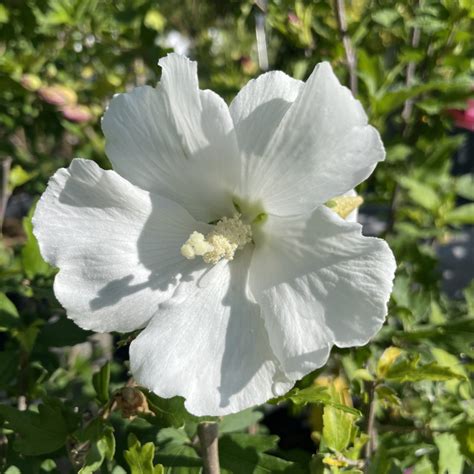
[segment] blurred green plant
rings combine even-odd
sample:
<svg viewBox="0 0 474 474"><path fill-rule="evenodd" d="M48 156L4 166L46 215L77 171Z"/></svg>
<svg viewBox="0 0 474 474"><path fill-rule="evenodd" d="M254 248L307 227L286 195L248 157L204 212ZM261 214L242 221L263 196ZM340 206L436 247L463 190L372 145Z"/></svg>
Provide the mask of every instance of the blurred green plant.
<svg viewBox="0 0 474 474"><path fill-rule="evenodd" d="M89 158L108 168L99 120L113 94L145 83L153 85L158 81L157 59L173 48L198 59L203 88L209 87L230 101L246 82L260 73L255 40L255 13L265 14L270 66L304 80L317 62L329 60L340 78L357 93L374 125L382 132L388 159L359 190L368 207L376 207L399 265L387 323L374 342L360 349L334 350L326 367L306 377L287 395L271 402L276 406L287 405L290 413L311 427L312 450L283 450L263 422L261 407L217 420L220 428L220 462L223 473L420 473L457 474L472 472L474 461L474 406L473 402L474 284L465 288L461 298L451 299L442 291L437 249L451 241L465 226L474 224L474 183L472 175L452 176L452 157L462 144L466 134L454 133L448 109L463 108L474 87L474 3L469 0L354 0L350 2L324 0L216 1L152 2L148 0L8 0L0 5L0 151L3 167L1 220L8 200L37 199L52 174L76 156ZM200 420L186 413L182 399L165 400L134 387L128 378L125 348L133 335L114 345L76 327L66 316L52 294L54 271L41 258L31 227L31 210L26 216L20 211L5 214L0 252L0 471L8 473L72 472L197 473L203 470L196 430Z"/></svg>

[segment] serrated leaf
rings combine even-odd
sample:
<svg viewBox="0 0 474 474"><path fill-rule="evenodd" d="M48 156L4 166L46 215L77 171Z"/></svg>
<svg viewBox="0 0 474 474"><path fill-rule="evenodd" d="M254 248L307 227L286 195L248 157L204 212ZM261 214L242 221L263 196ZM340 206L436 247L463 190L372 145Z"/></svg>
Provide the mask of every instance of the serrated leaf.
<svg viewBox="0 0 474 474"><path fill-rule="evenodd" d="M385 380L400 382L416 382L425 380L434 381L444 381L454 379L464 379L464 377L454 372L451 368L442 366L435 362L431 362L427 364L419 364L420 356L417 354L409 354L405 356L398 358L394 364L389 368L385 374Z"/></svg>
<svg viewBox="0 0 474 474"><path fill-rule="evenodd" d="M158 425L162 427L167 427L171 426L177 428L182 427L186 421L198 421L198 418L188 413L184 406L184 399L181 397L175 397L168 399L164 399L145 389L140 388L145 395L150 409L154 414L156 416L144 416L150 423Z"/></svg>
<svg viewBox="0 0 474 474"><path fill-rule="evenodd" d="M136 436L131 432L128 437L128 450L124 450L124 457L128 465L129 465L131 474L164 474L164 467L161 465L154 466L153 464L155 453L155 447L153 443L149 442L142 445Z"/></svg>
<svg viewBox="0 0 474 474"><path fill-rule="evenodd" d="M0 405L0 416L6 419L10 428L19 434L20 438L14 444L15 448L23 454L29 456L35 456L53 452L65 445L70 430L60 403L55 401L51 401L38 406L38 413L30 411L20 411L12 407L4 405Z"/></svg>
<svg viewBox="0 0 474 474"><path fill-rule="evenodd" d="M346 405L334 401L328 391L327 387L321 386L313 385L302 390L295 388L293 389L283 396L274 399L274 402L278 403L282 401L289 400L296 405L305 405L309 403L314 403L328 405L332 406L338 409L351 414L360 418L361 414L360 411Z"/></svg>
<svg viewBox="0 0 474 474"><path fill-rule="evenodd" d="M348 447L351 440L352 431L356 420L354 416L339 409L332 406L327 405L324 407L323 418L323 435L324 441L329 448L337 452L341 452Z"/></svg>
<svg viewBox="0 0 474 474"><path fill-rule="evenodd" d="M434 436L434 441L439 450L438 467L438 474L463 474L464 459L461 453L459 444L453 433L442 433Z"/></svg>
<svg viewBox="0 0 474 474"><path fill-rule="evenodd" d="M98 372L94 373L92 379L93 385L97 395L97 399L103 404L107 403L110 397L109 394L110 372L110 363L108 360L100 369Z"/></svg>
<svg viewBox="0 0 474 474"><path fill-rule="evenodd" d="M102 465L106 458L109 461L113 459L115 451L115 439L112 427L107 427L104 431L102 437L92 443L86 456L83 467L80 469L79 474L94 474Z"/></svg>

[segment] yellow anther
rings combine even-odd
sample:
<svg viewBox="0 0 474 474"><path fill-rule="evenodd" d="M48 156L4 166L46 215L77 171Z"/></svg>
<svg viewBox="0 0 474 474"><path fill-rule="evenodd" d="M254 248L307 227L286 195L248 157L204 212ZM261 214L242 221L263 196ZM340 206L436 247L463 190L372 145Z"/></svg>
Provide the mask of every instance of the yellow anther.
<svg viewBox="0 0 474 474"><path fill-rule="evenodd" d="M197 232L193 232L185 243L181 248L181 254L188 259L193 259L197 256L202 256L203 260L207 263L215 264L223 258L229 260L233 259L236 251L243 248L247 243L251 242L252 237L252 233L250 225L242 223L240 214L236 214L231 218L225 217L217 223L214 229L205 237L201 234Z"/></svg>
<svg viewBox="0 0 474 474"><path fill-rule="evenodd" d="M350 213L356 209L364 202L362 196L339 196L332 199L326 203L326 205L344 219L348 217Z"/></svg>

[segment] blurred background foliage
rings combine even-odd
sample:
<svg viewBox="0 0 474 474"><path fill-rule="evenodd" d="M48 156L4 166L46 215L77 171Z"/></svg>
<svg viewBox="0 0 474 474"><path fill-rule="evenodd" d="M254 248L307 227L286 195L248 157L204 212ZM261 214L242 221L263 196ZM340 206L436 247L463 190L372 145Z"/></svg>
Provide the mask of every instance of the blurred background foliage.
<svg viewBox="0 0 474 474"><path fill-rule="evenodd" d="M93 335L69 322L51 291L55 271L43 261L31 231L31 212L49 177L75 157L90 158L109 168L99 121L112 94L159 81L158 58L173 50L198 60L201 88L212 88L229 102L246 82L270 67L304 80L320 60L330 61L341 81L352 88L383 137L388 158L358 190L366 200L359 213L365 233L386 237L397 256L398 270L387 323L374 342L360 349L334 350L327 366L299 382L292 392L268 405L220 419L220 460L223 473L283 473L459 474L473 472L474 458L473 344L474 340L474 202L473 158L474 104L474 3L470 0L278 0L266 1L30 0L7 0L0 4L0 157L3 169L0 209L3 231L0 256L0 469L8 474L49 472L114 473L199 473L202 468L196 434L197 419L185 413L181 399L164 400L134 387L127 370L127 337Z"/></svg>

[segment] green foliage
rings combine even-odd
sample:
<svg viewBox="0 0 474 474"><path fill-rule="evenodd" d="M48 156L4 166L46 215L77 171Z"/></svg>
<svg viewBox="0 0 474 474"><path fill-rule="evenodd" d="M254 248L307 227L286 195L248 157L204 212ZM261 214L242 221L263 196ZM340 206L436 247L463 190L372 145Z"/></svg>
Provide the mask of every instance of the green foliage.
<svg viewBox="0 0 474 474"><path fill-rule="evenodd" d="M304 378L287 394L265 406L216 419L219 424L220 461L223 473L274 473L467 474L474 466L473 360L474 356L474 283L468 284L453 296L446 293L438 254L461 240L474 221L474 181L471 173L453 177L451 157L465 146L466 133L454 129L448 110L463 108L473 91L474 5L471 0L407 0L344 1L348 36L356 55L357 96L367 112L370 122L380 130L388 158L358 190L365 200L361 213L376 213L399 263L387 321L379 335L364 348L334 349L326 367ZM35 202L56 170L80 155L108 168L100 119L112 95L137 85L158 83L160 72L156 61L172 49L170 35L181 34L189 55L198 60L201 87L214 90L230 102L244 84L261 73L255 41L255 16L264 2L232 1L52 0L17 2L8 0L0 5L0 160L12 159L4 192L12 204ZM55 272L42 258L31 225L32 208L6 214L0 253L0 472L12 473L73 472L199 474L203 468L196 431L200 419L186 412L183 398L164 399L144 389L130 401L120 398L124 387L132 388L125 352L135 334L123 336L119 343L81 329L68 319L51 291ZM343 83L350 84L346 54L332 0L269 0L265 16L269 66L305 81L317 62L328 60ZM281 441L267 428L269 413L286 409L291 420L282 422ZM293 439L285 423L310 427L311 437L302 430ZM66 105L76 111L76 119L66 114ZM281 449L291 443L297 449Z"/></svg>

